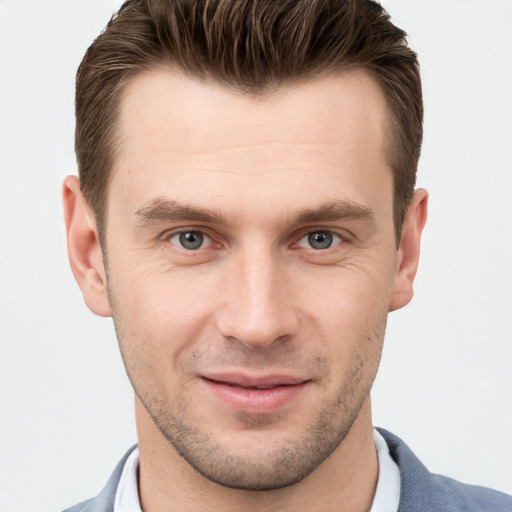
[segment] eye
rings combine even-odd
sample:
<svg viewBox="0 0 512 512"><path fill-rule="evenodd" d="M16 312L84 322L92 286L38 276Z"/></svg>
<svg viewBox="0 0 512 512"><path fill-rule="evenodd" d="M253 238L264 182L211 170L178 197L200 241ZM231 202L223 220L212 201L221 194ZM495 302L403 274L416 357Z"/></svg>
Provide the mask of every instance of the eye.
<svg viewBox="0 0 512 512"><path fill-rule="evenodd" d="M192 251L207 247L211 245L212 241L209 237L200 231L195 231L192 230L188 231L184 231L176 233L167 240L174 245Z"/></svg>
<svg viewBox="0 0 512 512"><path fill-rule="evenodd" d="M307 248L311 248L316 250L320 250L327 249L342 242L342 240L339 236L334 233L330 231L319 230L309 233L300 239L297 245L301 247Z"/></svg>

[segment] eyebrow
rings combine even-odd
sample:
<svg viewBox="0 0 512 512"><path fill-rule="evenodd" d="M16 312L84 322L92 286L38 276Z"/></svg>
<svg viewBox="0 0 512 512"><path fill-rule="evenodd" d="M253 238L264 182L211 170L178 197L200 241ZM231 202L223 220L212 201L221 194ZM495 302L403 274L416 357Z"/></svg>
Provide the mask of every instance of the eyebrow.
<svg viewBox="0 0 512 512"><path fill-rule="evenodd" d="M135 212L140 219L142 224L149 224L153 222L165 222L186 221L215 224L225 226L230 226L231 224L221 213L208 209L194 207L172 200L160 197L156 197L145 204L142 208Z"/></svg>
<svg viewBox="0 0 512 512"><path fill-rule="evenodd" d="M352 220L373 221L375 217L374 211L372 209L350 200L344 199L343 200L331 202L323 205L318 208L308 209L303 209L298 212L294 218L293 223L299 225L314 222L345 220Z"/></svg>
<svg viewBox="0 0 512 512"><path fill-rule="evenodd" d="M140 223L146 225L155 222L167 222L186 221L213 224L229 227L233 227L233 222L228 221L222 213L214 210L187 205L174 200L161 197L157 197L147 202L142 208L135 212L140 219ZM343 200L330 202L316 208L300 209L292 219L292 225L300 225L315 222L324 222L340 220L354 220L373 221L375 216L372 209L350 200L344 199Z"/></svg>

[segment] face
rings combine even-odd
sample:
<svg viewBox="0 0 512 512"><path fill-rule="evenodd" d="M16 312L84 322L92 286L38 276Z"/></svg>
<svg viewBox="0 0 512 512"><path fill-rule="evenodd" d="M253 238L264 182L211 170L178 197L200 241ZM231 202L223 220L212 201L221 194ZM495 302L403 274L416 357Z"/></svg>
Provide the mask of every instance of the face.
<svg viewBox="0 0 512 512"><path fill-rule="evenodd" d="M322 78L259 98L243 97L218 86L201 84L169 71L159 71L136 77L127 87L121 104L119 158L109 187L106 232L106 251L109 300L125 365L137 396L158 428L179 454L202 475L224 486L247 489L279 488L300 481L336 451L366 403L378 366L388 312L392 306L397 264L392 211L393 181L384 154L386 120L384 99L376 83L362 72Z"/></svg>

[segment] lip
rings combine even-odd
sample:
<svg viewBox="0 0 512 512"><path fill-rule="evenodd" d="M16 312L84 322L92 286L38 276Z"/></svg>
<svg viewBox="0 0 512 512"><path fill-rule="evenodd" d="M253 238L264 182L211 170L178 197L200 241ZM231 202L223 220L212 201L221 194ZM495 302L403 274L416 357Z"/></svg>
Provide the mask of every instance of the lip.
<svg viewBox="0 0 512 512"><path fill-rule="evenodd" d="M224 373L220 374L202 375L201 380L206 386L223 404L236 411L255 414L270 413L282 408L290 402L307 387L311 381L298 377L286 375L272 375L254 376L237 373Z"/></svg>

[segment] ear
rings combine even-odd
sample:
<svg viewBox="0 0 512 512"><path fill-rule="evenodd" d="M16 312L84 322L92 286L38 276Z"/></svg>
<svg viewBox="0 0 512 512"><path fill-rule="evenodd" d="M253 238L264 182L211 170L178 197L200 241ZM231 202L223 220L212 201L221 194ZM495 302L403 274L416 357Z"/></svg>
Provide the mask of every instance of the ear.
<svg viewBox="0 0 512 512"><path fill-rule="evenodd" d="M82 292L86 304L91 311L100 316L111 316L106 283L106 275L103 262L103 257L94 216L80 190L79 178L75 176L68 176L65 180L63 186L63 203L70 265L75 278Z"/></svg>
<svg viewBox="0 0 512 512"><path fill-rule="evenodd" d="M414 193L411 203L407 211L403 227L400 247L397 254L397 269L395 278L394 287L390 303L390 312L402 308L410 302L413 296L413 284L416 274L419 262L421 235L427 219L428 192L423 189L418 189Z"/></svg>

